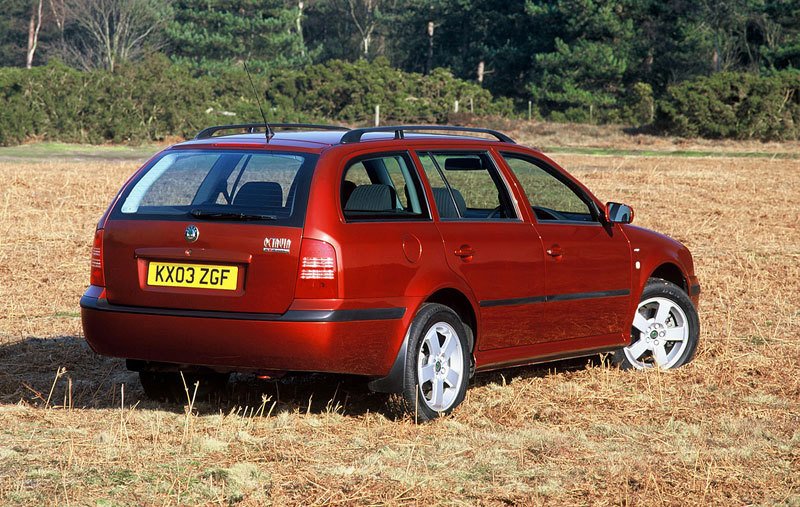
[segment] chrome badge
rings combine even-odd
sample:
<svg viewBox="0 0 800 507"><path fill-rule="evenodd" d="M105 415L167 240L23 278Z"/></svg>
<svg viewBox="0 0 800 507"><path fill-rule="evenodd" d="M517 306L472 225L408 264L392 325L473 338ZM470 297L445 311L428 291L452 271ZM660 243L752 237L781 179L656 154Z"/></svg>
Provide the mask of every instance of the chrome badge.
<svg viewBox="0 0 800 507"><path fill-rule="evenodd" d="M263 252L289 254L291 245L291 239L285 238L270 238L268 237L264 239L263 246Z"/></svg>
<svg viewBox="0 0 800 507"><path fill-rule="evenodd" d="M185 230L185 237L186 241L191 243L196 241L199 237L199 232L198 228L194 225L188 225Z"/></svg>

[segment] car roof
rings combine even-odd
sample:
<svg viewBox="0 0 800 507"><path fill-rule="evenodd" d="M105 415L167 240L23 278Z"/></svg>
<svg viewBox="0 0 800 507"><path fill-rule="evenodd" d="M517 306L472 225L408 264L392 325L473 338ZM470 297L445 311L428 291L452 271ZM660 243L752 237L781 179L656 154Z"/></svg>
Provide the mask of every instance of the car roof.
<svg viewBox="0 0 800 507"><path fill-rule="evenodd" d="M342 144L356 144L372 141L388 141L396 139L415 140L446 140L450 142L466 142L513 143L515 142L503 134L492 130L466 127L438 126L399 126L393 127L364 128L348 130L344 128L336 130L276 130L268 142L269 146L286 147L301 147L307 149L320 151L327 147ZM211 146L218 148L264 147L266 139L264 132L234 134L214 136L215 132L237 126L223 126L209 128L202 132L194 139L175 145L179 147ZM413 132L419 129L465 132L469 134L429 133ZM472 135L472 133L490 134L494 139Z"/></svg>
<svg viewBox="0 0 800 507"><path fill-rule="evenodd" d="M270 139L268 144L274 146L287 146L292 147L300 145L311 149L315 148L319 149L339 143L344 132L326 131L306 131L302 132L278 132ZM244 145L263 146L266 140L264 132L255 133L224 135L186 141L178 144L177 147L193 146L238 147Z"/></svg>

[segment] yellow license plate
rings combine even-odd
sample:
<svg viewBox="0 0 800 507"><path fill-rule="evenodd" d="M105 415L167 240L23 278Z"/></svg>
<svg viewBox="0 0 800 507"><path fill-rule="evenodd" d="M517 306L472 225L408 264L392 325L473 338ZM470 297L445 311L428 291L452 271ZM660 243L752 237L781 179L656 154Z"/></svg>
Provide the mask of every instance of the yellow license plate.
<svg viewBox="0 0 800 507"><path fill-rule="evenodd" d="M237 290L238 267L226 265L192 264L161 262L151 261L148 266L147 284L151 286L198 288L225 290Z"/></svg>

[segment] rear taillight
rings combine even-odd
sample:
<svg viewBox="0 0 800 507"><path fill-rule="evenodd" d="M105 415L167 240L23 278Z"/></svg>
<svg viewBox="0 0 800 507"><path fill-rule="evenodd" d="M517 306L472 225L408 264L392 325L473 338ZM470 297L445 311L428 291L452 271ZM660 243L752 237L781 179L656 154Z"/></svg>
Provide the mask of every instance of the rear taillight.
<svg viewBox="0 0 800 507"><path fill-rule="evenodd" d="M104 267L103 256L103 229L98 229L95 234L92 248L90 266L91 264L90 284L94 286L105 287Z"/></svg>
<svg viewBox="0 0 800 507"><path fill-rule="evenodd" d="M299 270L295 298L302 298L319 299L338 298L337 284L338 280L338 273L335 250L333 246L327 242L310 239L303 239L301 245Z"/></svg>

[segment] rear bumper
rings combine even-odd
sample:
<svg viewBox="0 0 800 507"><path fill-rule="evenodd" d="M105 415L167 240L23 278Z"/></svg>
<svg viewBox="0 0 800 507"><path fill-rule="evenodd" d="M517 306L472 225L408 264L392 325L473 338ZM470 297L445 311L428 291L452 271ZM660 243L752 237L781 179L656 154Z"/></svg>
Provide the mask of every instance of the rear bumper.
<svg viewBox="0 0 800 507"><path fill-rule="evenodd" d="M149 361L208 366L220 370L268 370L325 372L380 376L388 374L402 342L410 317L404 307L356 308L329 310L290 310L283 314L261 314L164 309L111 305L90 288L80 301L83 329L87 341L95 352L108 356Z"/></svg>

